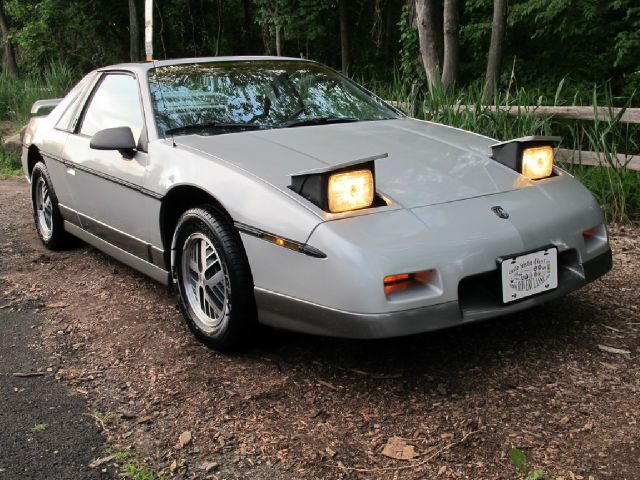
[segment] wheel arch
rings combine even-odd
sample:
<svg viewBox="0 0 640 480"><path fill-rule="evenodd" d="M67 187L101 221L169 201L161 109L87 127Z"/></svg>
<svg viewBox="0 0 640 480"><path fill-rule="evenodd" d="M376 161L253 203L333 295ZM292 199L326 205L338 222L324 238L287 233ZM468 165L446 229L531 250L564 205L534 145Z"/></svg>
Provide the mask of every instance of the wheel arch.
<svg viewBox="0 0 640 480"><path fill-rule="evenodd" d="M40 152L39 148L34 144L33 144L28 147L27 154L27 172L30 179L35 165L40 161L44 162L44 159Z"/></svg>
<svg viewBox="0 0 640 480"><path fill-rule="evenodd" d="M166 265L171 267L171 250L173 235L179 219L184 212L191 208L206 204L214 207L218 213L232 225L234 224L233 219L228 211L216 197L202 188L189 184L181 184L172 187L161 200L160 215L160 230L162 239Z"/></svg>

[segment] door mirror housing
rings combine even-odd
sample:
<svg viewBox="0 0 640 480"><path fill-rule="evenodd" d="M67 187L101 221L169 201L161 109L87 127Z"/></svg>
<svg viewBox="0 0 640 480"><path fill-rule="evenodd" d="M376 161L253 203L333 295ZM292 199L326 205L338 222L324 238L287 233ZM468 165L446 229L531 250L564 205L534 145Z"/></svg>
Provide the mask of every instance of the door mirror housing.
<svg viewBox="0 0 640 480"><path fill-rule="evenodd" d="M133 158L137 147L131 127L122 127L110 128L101 130L94 134L90 142L90 148L98 150L118 150L127 159Z"/></svg>

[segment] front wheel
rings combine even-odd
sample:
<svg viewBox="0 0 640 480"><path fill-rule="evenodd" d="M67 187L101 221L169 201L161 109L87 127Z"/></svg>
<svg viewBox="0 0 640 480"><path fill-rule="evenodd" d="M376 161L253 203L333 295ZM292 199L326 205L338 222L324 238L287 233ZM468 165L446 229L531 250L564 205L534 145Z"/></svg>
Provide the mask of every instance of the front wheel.
<svg viewBox="0 0 640 480"><path fill-rule="evenodd" d="M191 209L184 213L179 220L174 236L174 244L176 251L174 267L176 271L181 310L190 329L200 340L217 349L224 350L239 347L248 342L257 327L256 312L252 278L245 252L237 232L214 208L205 206Z"/></svg>

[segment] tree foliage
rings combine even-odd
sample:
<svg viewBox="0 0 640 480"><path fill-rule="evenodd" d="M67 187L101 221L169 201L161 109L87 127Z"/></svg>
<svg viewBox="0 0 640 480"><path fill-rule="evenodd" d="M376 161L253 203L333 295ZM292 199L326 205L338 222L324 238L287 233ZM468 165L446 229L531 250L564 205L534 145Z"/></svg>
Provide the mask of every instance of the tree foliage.
<svg viewBox="0 0 640 480"><path fill-rule="evenodd" d="M510 0L508 20L500 81L552 91L563 78L568 77L572 85L585 86L610 81L615 93L630 93L640 86L640 8L636 0ZM303 56L341 68L341 48L338 0L155 0L154 19L155 26L154 49L156 58L215 55L275 53L276 26L280 31L283 52L291 56ZM54 62L62 61L80 72L102 65L127 61L130 55L129 0L3 0L18 65L23 72L39 72ZM425 75L420 63L415 17L407 6L415 0L348 0L349 73L359 78L386 80L397 66L406 82L424 84ZM460 0L459 66L455 82L459 87L484 80L491 33L493 0ZM135 0L139 26L143 25L144 0ZM432 1L441 23L445 0ZM442 45L435 45L438 65L442 65Z"/></svg>

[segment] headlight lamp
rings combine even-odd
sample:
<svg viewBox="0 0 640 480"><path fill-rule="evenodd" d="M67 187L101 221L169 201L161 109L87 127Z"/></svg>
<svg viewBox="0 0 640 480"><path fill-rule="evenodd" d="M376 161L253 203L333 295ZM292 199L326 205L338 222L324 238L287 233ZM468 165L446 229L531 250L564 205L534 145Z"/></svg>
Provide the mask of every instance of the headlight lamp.
<svg viewBox="0 0 640 480"><path fill-rule="evenodd" d="M554 149L550 146L537 147L525 148L522 153L522 164L521 171L522 175L532 180L536 180L552 176L554 163Z"/></svg>
<svg viewBox="0 0 640 480"><path fill-rule="evenodd" d="M326 212L333 213L342 213L361 209L388 205L387 201L376 192L375 160L388 157L386 153L357 161L344 163L340 165L323 167L294 174L289 188Z"/></svg>
<svg viewBox="0 0 640 480"><path fill-rule="evenodd" d="M364 208L371 206L374 199L374 183L372 171L368 169L359 170L333 174L329 177L327 197L329 210L333 213L337 213Z"/></svg>
<svg viewBox="0 0 640 480"><path fill-rule="evenodd" d="M499 143L491 146L493 154L493 159L514 170L530 180L538 180L550 177L554 174L554 150L560 143L561 137L530 136Z"/></svg>

